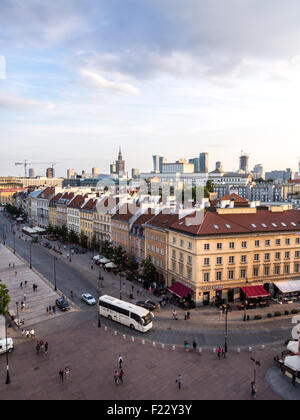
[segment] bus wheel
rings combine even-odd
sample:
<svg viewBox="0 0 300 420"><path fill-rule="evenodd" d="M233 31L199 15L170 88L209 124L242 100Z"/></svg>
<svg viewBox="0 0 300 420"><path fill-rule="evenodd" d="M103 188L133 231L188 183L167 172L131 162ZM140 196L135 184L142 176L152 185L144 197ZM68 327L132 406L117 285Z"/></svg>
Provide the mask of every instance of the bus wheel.
<svg viewBox="0 0 300 420"><path fill-rule="evenodd" d="M134 330L135 328L133 324L130 324L130 329Z"/></svg>

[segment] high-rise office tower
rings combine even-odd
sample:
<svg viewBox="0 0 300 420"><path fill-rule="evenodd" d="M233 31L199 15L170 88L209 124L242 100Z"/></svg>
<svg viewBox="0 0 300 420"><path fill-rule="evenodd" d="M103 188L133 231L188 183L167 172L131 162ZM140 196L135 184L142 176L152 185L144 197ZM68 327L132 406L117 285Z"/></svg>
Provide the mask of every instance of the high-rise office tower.
<svg viewBox="0 0 300 420"><path fill-rule="evenodd" d="M99 168L93 167L92 170L92 177L94 178L98 178L99 174L100 176L100 172Z"/></svg>
<svg viewBox="0 0 300 420"><path fill-rule="evenodd" d="M35 172L33 168L30 168L29 171L29 178L35 178Z"/></svg>
<svg viewBox="0 0 300 420"><path fill-rule="evenodd" d="M75 170L70 168L70 169L67 170L67 177L68 179L72 179L76 177L76 175Z"/></svg>
<svg viewBox="0 0 300 420"><path fill-rule="evenodd" d="M54 178L54 169L52 166L51 168L47 168L46 173L46 177L49 178Z"/></svg>
<svg viewBox="0 0 300 420"><path fill-rule="evenodd" d="M257 164L256 166L255 164L253 171L252 170L253 178L256 179L263 178L264 180L265 172L264 174L264 169L262 164Z"/></svg>
<svg viewBox="0 0 300 420"><path fill-rule="evenodd" d="M239 159L239 170L245 172L245 173L249 172L249 155L245 154L241 154L240 158Z"/></svg>
<svg viewBox="0 0 300 420"><path fill-rule="evenodd" d="M208 173L208 153L200 153L199 158L199 171L202 172Z"/></svg>

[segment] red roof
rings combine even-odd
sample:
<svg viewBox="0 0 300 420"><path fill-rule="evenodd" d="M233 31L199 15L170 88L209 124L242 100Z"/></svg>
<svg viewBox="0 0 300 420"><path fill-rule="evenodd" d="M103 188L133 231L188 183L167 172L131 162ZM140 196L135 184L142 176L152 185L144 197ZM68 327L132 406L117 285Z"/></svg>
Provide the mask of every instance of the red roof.
<svg viewBox="0 0 300 420"><path fill-rule="evenodd" d="M270 295L267 291L263 286L251 286L247 287L243 287L242 289L243 291L247 296L249 298L254 298L265 297L269 297Z"/></svg>
<svg viewBox="0 0 300 420"><path fill-rule="evenodd" d="M68 208L77 208L77 209L81 208L81 207L85 201L85 198L83 196L79 195L78 195L68 204Z"/></svg>
<svg viewBox="0 0 300 420"><path fill-rule="evenodd" d="M215 212L206 212L203 221L199 224L195 218L195 224L193 224L193 219L196 214L195 212L177 221L171 225L171 229L182 231L194 235L211 235L228 234L245 233L266 232L299 231L300 227L300 210L291 210L275 212L267 210L257 210L256 213L225 213L219 214Z"/></svg>
<svg viewBox="0 0 300 420"><path fill-rule="evenodd" d="M168 288L168 290L180 298L184 298L185 297L190 293L192 292L192 289L186 286L179 282L175 282L173 285Z"/></svg>

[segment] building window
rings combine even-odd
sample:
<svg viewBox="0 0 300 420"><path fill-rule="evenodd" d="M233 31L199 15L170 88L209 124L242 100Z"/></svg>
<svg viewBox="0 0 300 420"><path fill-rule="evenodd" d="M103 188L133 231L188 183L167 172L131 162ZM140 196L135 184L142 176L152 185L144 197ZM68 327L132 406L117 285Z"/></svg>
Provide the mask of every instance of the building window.
<svg viewBox="0 0 300 420"><path fill-rule="evenodd" d="M284 274L289 274L290 272L290 265L285 265L284 268Z"/></svg>
<svg viewBox="0 0 300 420"><path fill-rule="evenodd" d="M290 245L290 240L288 237L285 241L286 246L287 245Z"/></svg>
<svg viewBox="0 0 300 420"><path fill-rule="evenodd" d="M280 266L275 266L274 269L274 274L276 275L280 275Z"/></svg>
<svg viewBox="0 0 300 420"><path fill-rule="evenodd" d="M259 247L260 245L260 241L259 240L255 240L255 247Z"/></svg>
<svg viewBox="0 0 300 420"><path fill-rule="evenodd" d="M285 252L285 259L290 259L290 252Z"/></svg>
<svg viewBox="0 0 300 420"><path fill-rule="evenodd" d="M270 259L270 254L269 253L265 253L265 261L269 261Z"/></svg>
<svg viewBox="0 0 300 420"><path fill-rule="evenodd" d="M216 271L216 280L218 281L222 281L222 271L218 271L217 273Z"/></svg>
<svg viewBox="0 0 300 420"><path fill-rule="evenodd" d="M205 266L209 266L210 264L210 258L204 258L204 264Z"/></svg>
<svg viewBox="0 0 300 420"><path fill-rule="evenodd" d="M175 273L176 269L176 262L172 261L172 271L174 271Z"/></svg>
<svg viewBox="0 0 300 420"><path fill-rule="evenodd" d="M173 244L176 244L176 237L173 237Z"/></svg>
<svg viewBox="0 0 300 420"><path fill-rule="evenodd" d="M210 250L210 244L209 243L205 243L204 246L204 250Z"/></svg>
<svg viewBox="0 0 300 420"><path fill-rule="evenodd" d="M232 249L236 248L235 247L235 243L234 242L230 242L229 244L229 248Z"/></svg>
<svg viewBox="0 0 300 420"><path fill-rule="evenodd" d="M209 282L210 280L210 274L211 273L208 272L204 273L203 278L204 282Z"/></svg>
<svg viewBox="0 0 300 420"><path fill-rule="evenodd" d="M182 275L183 275L183 266L181 263L179 266L179 274Z"/></svg>
<svg viewBox="0 0 300 420"><path fill-rule="evenodd" d="M172 258L176 258L176 251L174 250L172 250Z"/></svg>
<svg viewBox="0 0 300 420"><path fill-rule="evenodd" d="M229 264L234 264L235 262L235 257L233 256L229 256Z"/></svg>
<svg viewBox="0 0 300 420"><path fill-rule="evenodd" d="M184 261L184 257L182 252L181 251L179 255L179 259L182 263Z"/></svg>
<svg viewBox="0 0 300 420"><path fill-rule="evenodd" d="M280 260L281 256L281 253L280 252L276 252L275 254L275 258L276 260Z"/></svg>
<svg viewBox="0 0 300 420"><path fill-rule="evenodd" d="M228 279L230 280L234 280L234 270L230 270L229 272L228 270Z"/></svg>
<svg viewBox="0 0 300 420"><path fill-rule="evenodd" d="M182 240L180 240L180 246L183 247L184 245L184 241Z"/></svg>
<svg viewBox="0 0 300 420"><path fill-rule="evenodd" d="M300 244L300 238L296 238L296 244Z"/></svg>
<svg viewBox="0 0 300 420"><path fill-rule="evenodd" d="M276 239L276 245L279 246L281 245L281 240L280 239Z"/></svg>
<svg viewBox="0 0 300 420"><path fill-rule="evenodd" d="M190 256L188 256L188 264L192 264L192 257Z"/></svg>
<svg viewBox="0 0 300 420"><path fill-rule="evenodd" d="M253 272L253 276L256 277L259 275L259 268L258 267L254 267Z"/></svg>
<svg viewBox="0 0 300 420"><path fill-rule="evenodd" d="M217 257L217 265L222 265L222 257Z"/></svg>
<svg viewBox="0 0 300 420"><path fill-rule="evenodd" d="M255 262L259 261L259 256L260 258L259 254L254 254L254 261L257 261Z"/></svg>
<svg viewBox="0 0 300 420"><path fill-rule="evenodd" d="M188 242L188 249L192 249L192 243L190 242Z"/></svg>
<svg viewBox="0 0 300 420"><path fill-rule="evenodd" d="M247 243L248 242L244 241L242 243L242 248L247 248Z"/></svg>
<svg viewBox="0 0 300 420"><path fill-rule="evenodd" d="M297 273L299 273L299 264L295 264L294 268L294 272Z"/></svg>
<svg viewBox="0 0 300 420"><path fill-rule="evenodd" d="M265 240L265 246L270 246L270 240Z"/></svg>
<svg viewBox="0 0 300 420"><path fill-rule="evenodd" d="M241 258L241 263L246 263L247 261L247 256L246 255L242 255Z"/></svg>
<svg viewBox="0 0 300 420"><path fill-rule="evenodd" d="M295 258L300 258L300 251L295 251Z"/></svg>
<svg viewBox="0 0 300 420"><path fill-rule="evenodd" d="M190 281L192 278L192 269L191 268L187 268L187 276Z"/></svg>
<svg viewBox="0 0 300 420"><path fill-rule="evenodd" d="M264 274L265 276L269 276L270 274L270 267L264 267Z"/></svg>
<svg viewBox="0 0 300 420"><path fill-rule="evenodd" d="M222 243L217 243L217 249L221 250L222 248Z"/></svg>
<svg viewBox="0 0 300 420"><path fill-rule="evenodd" d="M242 269L240 272L240 277L241 279L245 279L246 277L246 269Z"/></svg>

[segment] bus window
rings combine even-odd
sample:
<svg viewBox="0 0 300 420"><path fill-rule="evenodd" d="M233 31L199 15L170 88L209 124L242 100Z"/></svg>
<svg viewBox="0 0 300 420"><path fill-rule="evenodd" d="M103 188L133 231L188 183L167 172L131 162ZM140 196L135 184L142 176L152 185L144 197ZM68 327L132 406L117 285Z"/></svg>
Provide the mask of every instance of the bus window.
<svg viewBox="0 0 300 420"><path fill-rule="evenodd" d="M131 318L133 319L140 324L142 324L142 320L140 316L136 314L132 313L131 314Z"/></svg>
<svg viewBox="0 0 300 420"><path fill-rule="evenodd" d="M152 322L152 318L150 313L147 314L147 315L143 317L143 325L145 326Z"/></svg>

